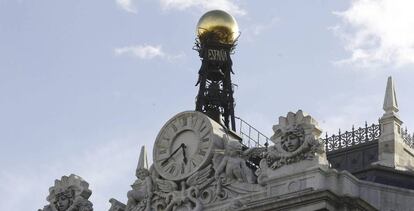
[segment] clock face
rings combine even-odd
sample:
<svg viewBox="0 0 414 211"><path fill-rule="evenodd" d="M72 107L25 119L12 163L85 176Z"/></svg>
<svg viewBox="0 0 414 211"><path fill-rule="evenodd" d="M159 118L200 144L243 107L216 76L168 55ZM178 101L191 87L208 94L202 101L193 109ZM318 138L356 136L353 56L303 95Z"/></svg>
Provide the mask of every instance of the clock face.
<svg viewBox="0 0 414 211"><path fill-rule="evenodd" d="M191 175L206 163L211 157L213 145L213 139L214 135L210 119L205 115L199 112L193 111L189 111L178 114L166 123L159 133L155 142L153 151L154 163L155 168L160 175L166 179L171 180L179 180L184 179Z"/></svg>

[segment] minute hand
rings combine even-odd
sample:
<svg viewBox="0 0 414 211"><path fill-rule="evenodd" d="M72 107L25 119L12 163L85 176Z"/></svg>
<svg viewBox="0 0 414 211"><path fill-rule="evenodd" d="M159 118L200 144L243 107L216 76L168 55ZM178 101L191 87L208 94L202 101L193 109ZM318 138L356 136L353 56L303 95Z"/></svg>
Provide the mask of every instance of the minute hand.
<svg viewBox="0 0 414 211"><path fill-rule="evenodd" d="M161 163L161 165L166 164L164 163L168 162L169 159L176 154L179 150L180 149L186 146L184 144L183 142L179 147L175 150L174 151L168 158Z"/></svg>

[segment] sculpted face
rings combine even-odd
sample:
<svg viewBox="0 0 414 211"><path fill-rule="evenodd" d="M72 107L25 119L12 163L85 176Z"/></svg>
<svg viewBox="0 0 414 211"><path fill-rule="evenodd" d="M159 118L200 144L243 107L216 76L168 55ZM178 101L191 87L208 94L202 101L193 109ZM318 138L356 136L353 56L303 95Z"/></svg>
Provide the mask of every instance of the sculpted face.
<svg viewBox="0 0 414 211"><path fill-rule="evenodd" d="M298 136L294 134L290 133L292 134L286 134L286 135L285 139L281 142L283 149L284 149L289 152L292 152L296 150L300 145L300 141Z"/></svg>
<svg viewBox="0 0 414 211"><path fill-rule="evenodd" d="M70 197L66 196L68 195L63 193L61 194L59 194L58 198L57 196L56 207L58 210L59 211L63 211L67 210L70 206L70 201L71 203Z"/></svg>
<svg viewBox="0 0 414 211"><path fill-rule="evenodd" d="M149 173L147 169L139 169L137 173L137 177L142 180L144 180L148 175L149 177Z"/></svg>

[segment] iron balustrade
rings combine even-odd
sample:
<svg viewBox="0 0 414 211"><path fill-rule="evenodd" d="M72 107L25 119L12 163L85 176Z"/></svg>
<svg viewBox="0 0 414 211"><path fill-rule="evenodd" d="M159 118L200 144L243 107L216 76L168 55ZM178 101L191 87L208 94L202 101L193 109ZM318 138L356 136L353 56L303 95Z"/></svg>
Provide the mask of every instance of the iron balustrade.
<svg viewBox="0 0 414 211"><path fill-rule="evenodd" d="M347 131L343 133L339 130L338 134L328 137L328 134L326 132L326 137L322 139L325 145L326 152L329 153L359 145L360 144L377 141L381 134L381 129L380 124L375 124L369 125L365 121L365 126L355 129L353 125L351 131ZM242 137L242 142L245 146L249 148L254 147L269 147L269 138L245 121L239 117L235 117L239 122L239 129L238 134ZM409 147L414 149L414 133L412 134L408 133L407 127L406 129L401 129L401 136L403 140Z"/></svg>
<svg viewBox="0 0 414 211"><path fill-rule="evenodd" d="M326 152L328 153L362 144L374 141L377 141L381 134L381 128L379 124L372 124L370 127L365 121L365 127L361 128L361 127L355 130L354 126L352 127L352 131L347 131L343 133L339 130L338 135L332 135L330 138L326 133L326 137L327 138L323 139L326 148Z"/></svg>
<svg viewBox="0 0 414 211"><path fill-rule="evenodd" d="M409 148L414 148L414 133L412 136L409 132L408 134L408 131L406 127L405 130L401 128L401 135L404 142L409 146L411 147Z"/></svg>

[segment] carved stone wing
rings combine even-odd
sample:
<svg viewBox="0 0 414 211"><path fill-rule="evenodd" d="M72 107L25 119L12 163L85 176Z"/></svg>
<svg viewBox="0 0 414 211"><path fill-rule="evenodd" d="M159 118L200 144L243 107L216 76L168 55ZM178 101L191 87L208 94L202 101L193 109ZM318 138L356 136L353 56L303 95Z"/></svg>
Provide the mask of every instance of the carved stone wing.
<svg viewBox="0 0 414 211"><path fill-rule="evenodd" d="M211 176L212 170L212 164L209 164L208 166L201 170L195 173L187 179L186 183L190 186L194 186L200 189L204 188L206 186L211 183L214 179L214 178L215 177Z"/></svg>
<svg viewBox="0 0 414 211"><path fill-rule="evenodd" d="M177 184L175 182L166 180L158 179L156 179L157 183L157 185L160 191L165 193L169 193L177 190L178 188Z"/></svg>

